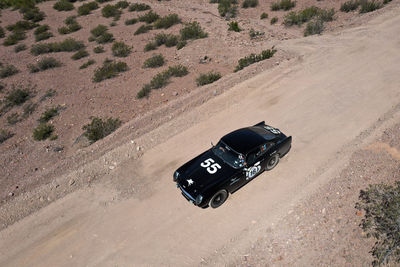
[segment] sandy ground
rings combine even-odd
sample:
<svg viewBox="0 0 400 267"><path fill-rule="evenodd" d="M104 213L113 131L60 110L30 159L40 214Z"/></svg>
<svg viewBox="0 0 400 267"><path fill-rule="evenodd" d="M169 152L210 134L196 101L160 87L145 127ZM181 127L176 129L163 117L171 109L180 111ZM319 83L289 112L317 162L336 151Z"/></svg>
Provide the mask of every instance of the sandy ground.
<svg viewBox="0 0 400 267"><path fill-rule="evenodd" d="M0 232L0 266L103 266L232 264L267 265L355 265L368 263L367 244L356 245L354 254L351 246L337 245L328 238L346 243L360 241L350 239L349 232L358 240L362 234L355 225L361 218L352 210L360 188L375 180L392 181L398 171L398 124L400 120L399 63L398 45L400 41L399 26L399 8L396 2L393 8L384 12L365 25L327 35L281 42L277 47L299 55L234 87L230 90L174 118L140 138L130 140L71 173L55 178L46 196L51 199L54 192L65 190L71 180L90 179L94 174L102 176L102 181L72 193L6 228ZM183 199L171 180L173 171L184 162L208 148L210 139L215 142L228 131L264 120L294 137L292 150L273 171L263 174L230 197L225 205L218 209L198 209ZM2 218L14 216L11 204L2 206ZM368 173L368 180L353 179L353 175L363 176ZM338 232L335 223L342 227L344 232ZM18 200L33 199L25 195ZM382 174L372 175L378 168ZM366 164L375 162L375 167Z"/></svg>

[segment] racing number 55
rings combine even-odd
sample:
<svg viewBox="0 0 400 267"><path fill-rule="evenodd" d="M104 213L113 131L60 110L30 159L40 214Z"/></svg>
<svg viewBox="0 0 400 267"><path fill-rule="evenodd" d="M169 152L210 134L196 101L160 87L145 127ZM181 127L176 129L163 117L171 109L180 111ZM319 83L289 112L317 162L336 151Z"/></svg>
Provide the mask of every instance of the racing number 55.
<svg viewBox="0 0 400 267"><path fill-rule="evenodd" d="M209 158L200 164L201 167L206 168L207 168L207 170L210 174L214 174L219 170L217 169L221 169L221 167L218 163L214 163L216 162L211 158Z"/></svg>

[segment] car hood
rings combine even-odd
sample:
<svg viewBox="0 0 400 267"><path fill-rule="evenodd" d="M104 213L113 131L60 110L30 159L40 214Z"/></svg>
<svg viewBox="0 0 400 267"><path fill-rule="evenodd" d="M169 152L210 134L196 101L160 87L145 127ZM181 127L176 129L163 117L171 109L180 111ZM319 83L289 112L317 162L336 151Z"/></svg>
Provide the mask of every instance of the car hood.
<svg viewBox="0 0 400 267"><path fill-rule="evenodd" d="M196 157L182 166L178 171L180 175L178 179L178 183L183 189L194 197L195 197L199 194L205 189L209 186L217 183L232 176L237 170L226 163L214 154L211 149L210 149ZM210 161L211 172L216 168L218 169L215 173L210 173L207 169L207 167L203 167L200 165L207 166ZM214 164L217 164L222 168L212 167Z"/></svg>

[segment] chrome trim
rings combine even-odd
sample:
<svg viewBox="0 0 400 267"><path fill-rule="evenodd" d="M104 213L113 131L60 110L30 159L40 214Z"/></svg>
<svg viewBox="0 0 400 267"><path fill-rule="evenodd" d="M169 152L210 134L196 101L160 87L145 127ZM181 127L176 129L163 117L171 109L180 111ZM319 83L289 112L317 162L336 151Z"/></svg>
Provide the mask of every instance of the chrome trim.
<svg viewBox="0 0 400 267"><path fill-rule="evenodd" d="M195 202L195 198L194 198L185 190L179 185L180 190L188 197L194 202Z"/></svg>

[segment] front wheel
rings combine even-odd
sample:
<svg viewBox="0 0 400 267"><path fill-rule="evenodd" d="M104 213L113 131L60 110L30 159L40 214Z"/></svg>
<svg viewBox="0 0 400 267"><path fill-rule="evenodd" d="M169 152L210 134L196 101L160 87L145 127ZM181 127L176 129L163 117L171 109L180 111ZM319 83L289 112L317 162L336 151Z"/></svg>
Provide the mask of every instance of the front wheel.
<svg viewBox="0 0 400 267"><path fill-rule="evenodd" d="M215 209L222 205L226 200L228 197L228 192L226 190L222 189L223 190L220 190L216 193L214 195L211 199L209 203L209 206Z"/></svg>
<svg viewBox="0 0 400 267"><path fill-rule="evenodd" d="M272 156L268 161L266 168L267 171L272 170L279 162L279 154L276 154Z"/></svg>

